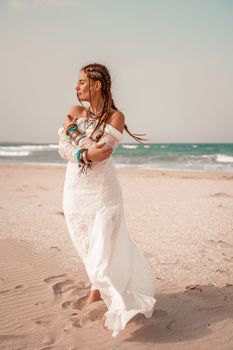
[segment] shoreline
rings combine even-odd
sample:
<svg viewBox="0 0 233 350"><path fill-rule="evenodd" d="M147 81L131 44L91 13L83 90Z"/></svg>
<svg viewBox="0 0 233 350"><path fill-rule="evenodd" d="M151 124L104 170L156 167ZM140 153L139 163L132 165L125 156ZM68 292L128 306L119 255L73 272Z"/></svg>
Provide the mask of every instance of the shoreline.
<svg viewBox="0 0 233 350"><path fill-rule="evenodd" d="M148 168L138 167L131 165L120 165L119 168L115 162L114 163L117 171L126 171L130 170L135 171L144 171L153 172L157 174L163 175L163 173L169 173L180 174L184 173L191 174L210 174L210 175L214 174L222 176L222 175L227 176L227 175L231 177L231 174L233 177L233 172L221 171L204 170L190 169L170 169ZM48 168L53 167L58 167L65 168L67 164L66 162L65 164L59 163L50 163L28 162L0 162L0 167L4 167L5 166L10 167L14 167L14 166L18 167L22 166L29 167L37 166L48 167Z"/></svg>
<svg viewBox="0 0 233 350"><path fill-rule="evenodd" d="M181 178L207 178L222 179L233 180L233 173L229 172L219 171L213 172L215 171L199 170L186 170L188 169L180 170L175 170L171 169L171 170L165 169L167 170L162 170L150 168L145 169L147 168L127 167L116 167L116 171L123 174L129 172L134 173L151 175L158 176L164 176L173 177L173 176ZM21 169L34 168L50 169L54 167L54 169L65 169L67 164L51 163L18 163L0 163L0 168L17 168Z"/></svg>

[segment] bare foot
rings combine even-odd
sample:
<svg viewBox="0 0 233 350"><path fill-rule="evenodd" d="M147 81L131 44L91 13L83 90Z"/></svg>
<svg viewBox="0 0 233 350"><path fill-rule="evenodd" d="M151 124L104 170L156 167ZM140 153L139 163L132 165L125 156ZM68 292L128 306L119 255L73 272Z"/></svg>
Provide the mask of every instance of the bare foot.
<svg viewBox="0 0 233 350"><path fill-rule="evenodd" d="M90 304L96 301L102 300L101 299L101 295L99 291L100 290L95 290L91 291L89 296L85 304L85 306Z"/></svg>

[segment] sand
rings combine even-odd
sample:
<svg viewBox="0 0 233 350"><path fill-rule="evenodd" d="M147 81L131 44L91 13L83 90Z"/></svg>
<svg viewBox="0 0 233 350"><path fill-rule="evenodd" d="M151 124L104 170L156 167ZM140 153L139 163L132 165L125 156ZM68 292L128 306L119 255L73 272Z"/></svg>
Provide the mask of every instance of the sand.
<svg viewBox="0 0 233 350"><path fill-rule="evenodd" d="M151 319L147 319L142 315L136 315L116 338L111 338L111 331L103 329L103 317L106 307L102 300L87 307L81 308L90 291L90 285L82 263L73 246L67 230L62 209L62 196L65 172L64 165L58 166L23 164L0 164L1 189L0 206L0 350L36 350L62 349L66 350L89 349L102 350L139 349L173 350L180 349L211 349L216 350L233 349L233 174L198 172L181 172L134 169L117 169L122 188L125 213L128 227L131 237L141 248L153 268L157 285L156 296L156 308Z"/></svg>

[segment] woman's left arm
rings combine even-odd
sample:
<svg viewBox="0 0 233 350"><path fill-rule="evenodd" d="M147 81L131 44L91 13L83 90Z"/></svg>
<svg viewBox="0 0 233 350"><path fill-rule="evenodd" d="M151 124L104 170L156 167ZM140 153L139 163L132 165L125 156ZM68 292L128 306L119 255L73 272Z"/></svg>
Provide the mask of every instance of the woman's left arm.
<svg viewBox="0 0 233 350"><path fill-rule="evenodd" d="M78 143L80 147L85 148L89 148L94 144L99 144L97 145L103 144L107 144L105 145L114 149L121 140L123 136L123 133L125 121L125 117L123 113L117 110L106 125L105 127L105 131L101 138L97 141L94 141L88 137L85 137L81 139Z"/></svg>
<svg viewBox="0 0 233 350"><path fill-rule="evenodd" d="M87 136L85 136L79 141L78 146L72 143L69 136L66 135L65 128L61 127L58 131L59 137L60 135L59 147L58 151L61 157L65 159L69 160L73 162L77 162L76 157L77 151L81 148L85 148L89 149L96 145L105 144L109 147L113 149L116 147L123 137L123 133L125 121L124 113L117 111L112 117L109 124L108 122L105 127L105 132L103 136L98 141L94 141Z"/></svg>

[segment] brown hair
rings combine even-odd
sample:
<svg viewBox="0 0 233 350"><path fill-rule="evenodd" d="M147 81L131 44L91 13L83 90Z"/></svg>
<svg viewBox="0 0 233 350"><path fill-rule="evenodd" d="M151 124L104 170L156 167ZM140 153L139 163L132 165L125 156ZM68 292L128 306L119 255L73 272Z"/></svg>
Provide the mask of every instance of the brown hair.
<svg viewBox="0 0 233 350"><path fill-rule="evenodd" d="M92 136L97 129L104 123L103 133L105 128L107 119L109 118L111 109L112 108L117 111L118 111L117 107L116 107L112 97L111 88L111 77L107 67L101 64L96 63L92 63L84 66L81 68L87 76L89 81L89 85L90 105L91 103L90 80L97 81L101 81L102 85L102 94L104 98L104 104L103 109L101 114L98 118L98 122L91 135ZM132 134L125 123L124 128L130 136L134 138L137 141L143 144L144 143L140 141L144 141L147 140L139 136L142 136L146 134ZM78 96L79 102L83 105L81 101L80 101ZM102 115L106 112L105 116Z"/></svg>

